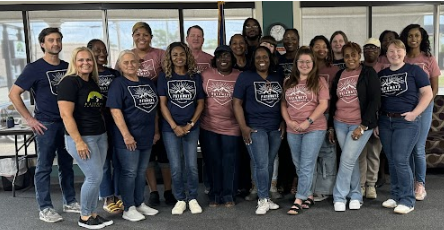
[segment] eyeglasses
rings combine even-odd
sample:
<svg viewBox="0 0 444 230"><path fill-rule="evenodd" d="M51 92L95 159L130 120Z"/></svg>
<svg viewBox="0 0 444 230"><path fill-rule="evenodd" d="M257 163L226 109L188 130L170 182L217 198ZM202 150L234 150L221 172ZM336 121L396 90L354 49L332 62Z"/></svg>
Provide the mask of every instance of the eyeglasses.
<svg viewBox="0 0 444 230"><path fill-rule="evenodd" d="M257 25L253 25L255 26L245 26L246 29L251 29L252 28L256 29L260 27Z"/></svg>
<svg viewBox="0 0 444 230"><path fill-rule="evenodd" d="M378 47L377 47L373 45L366 45L368 46L364 46L364 50L373 51L377 50Z"/></svg>
<svg viewBox="0 0 444 230"><path fill-rule="evenodd" d="M305 61L303 60L299 60L296 62L300 65L304 65L303 64L309 65L313 63L313 61L308 61L310 60Z"/></svg>

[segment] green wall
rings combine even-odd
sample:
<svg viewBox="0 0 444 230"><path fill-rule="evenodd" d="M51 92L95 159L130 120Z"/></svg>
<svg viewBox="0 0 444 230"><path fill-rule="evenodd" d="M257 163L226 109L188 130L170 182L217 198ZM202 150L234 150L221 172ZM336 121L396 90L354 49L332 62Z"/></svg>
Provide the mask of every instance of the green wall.
<svg viewBox="0 0 444 230"><path fill-rule="evenodd" d="M278 22L282 23L288 28L293 28L293 2L291 1L262 1L263 19L263 35L269 35L269 28L271 24Z"/></svg>

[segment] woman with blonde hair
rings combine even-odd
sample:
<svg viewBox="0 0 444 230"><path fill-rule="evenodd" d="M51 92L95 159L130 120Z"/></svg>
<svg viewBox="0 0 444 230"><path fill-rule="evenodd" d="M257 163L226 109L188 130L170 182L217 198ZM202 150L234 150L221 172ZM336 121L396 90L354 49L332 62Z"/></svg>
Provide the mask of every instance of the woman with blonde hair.
<svg viewBox="0 0 444 230"><path fill-rule="evenodd" d="M76 161L85 176L85 179L81 189L81 215L78 222L79 226L90 229L99 229L109 225L113 224L113 220L107 220L97 214L97 203L99 195L99 190L103 175L103 166L106 158L108 145L105 124L102 115L103 104L104 100L97 83L98 79L98 73L96 61L93 52L89 49L85 47L79 47L74 50L66 74L60 82L58 86L58 103L60 112L65 128L65 142L67 151Z"/></svg>

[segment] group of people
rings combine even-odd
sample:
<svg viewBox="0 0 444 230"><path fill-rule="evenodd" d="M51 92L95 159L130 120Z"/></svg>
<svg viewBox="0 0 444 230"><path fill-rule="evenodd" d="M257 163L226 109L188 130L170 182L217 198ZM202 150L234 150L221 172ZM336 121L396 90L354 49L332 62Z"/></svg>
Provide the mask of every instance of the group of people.
<svg viewBox="0 0 444 230"><path fill-rule="evenodd" d="M192 214L202 213L202 208L198 202L198 183L197 148L200 141L205 164L204 184L208 190L209 206L235 207L238 191L247 180L252 188L246 199L257 200L256 214L260 215L280 207L270 199L279 197L276 187L278 175L279 156L290 155L298 178L294 201L287 214L296 215L333 194L334 211L345 211L348 198L350 209L360 209L364 197L376 198L376 184L381 146L387 156L391 180L391 198L381 205L404 215L414 209L415 201L425 199L425 140L431 122L432 100L437 91L437 78L440 74L436 61L430 54L430 45L426 31L418 25L408 25L399 36L394 31L384 31L380 39L370 38L362 47L349 41L342 31L335 32L329 40L321 34L312 39L308 46L300 46L298 29L286 29L283 41L286 53L282 55L276 51L277 42L270 36L263 36L259 22L252 17L244 21L242 33L233 35L228 45L217 46L213 56L202 51L204 32L198 24L187 29L186 43L173 42L164 50L151 47L152 29L146 22L138 22L132 27L134 49L121 51L114 69L107 67L108 48L101 40L95 39L74 50L69 63L59 59L63 37L58 28L44 28L38 36L44 57L27 65L11 89L9 98L37 136L38 162L35 177L36 192L40 220L56 223L64 218L54 210L50 196L50 176L53 160L57 154L60 181L63 195L63 211L80 213L78 225L90 229L99 229L114 223L97 214L98 198L104 199L104 209L110 213L122 213L122 218L131 221L140 221L159 212L151 207L160 204L154 167L159 162L164 182L164 197L167 204L173 205L172 215L181 215L188 207ZM85 175L78 203L75 197L73 175L73 158ZM27 110L20 95L26 91L32 92L37 104L34 116ZM145 202L145 182L150 188L149 207ZM338 169L336 159L336 140L341 150Z"/></svg>

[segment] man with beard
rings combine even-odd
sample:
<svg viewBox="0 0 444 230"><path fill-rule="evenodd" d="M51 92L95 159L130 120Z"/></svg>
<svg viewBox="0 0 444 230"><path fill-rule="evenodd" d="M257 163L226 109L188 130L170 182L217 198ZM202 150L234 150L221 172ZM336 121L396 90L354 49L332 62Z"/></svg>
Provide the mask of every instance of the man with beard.
<svg viewBox="0 0 444 230"><path fill-rule="evenodd" d="M380 140L373 135L372 135L366 145L361 154L359 158L360 176L361 174L360 182L362 195L369 199L373 199L377 198L377 195L375 187L378 178L378 174L380 161L380 155L382 148ZM378 62L378 58L380 54L381 48L381 44L379 40L375 38L369 38L363 47L364 49L364 58L363 65L373 67L376 72L378 72L385 68L389 67L389 64L383 64Z"/></svg>
<svg viewBox="0 0 444 230"><path fill-rule="evenodd" d="M251 61L251 56L253 52L259 45L260 38L262 37L262 31L261 27L259 23L256 19L252 18L247 18L244 22L243 27L242 34L247 42L248 47L247 54L247 61Z"/></svg>
<svg viewBox="0 0 444 230"><path fill-rule="evenodd" d="M192 52L194 58L195 58L197 65L198 70L200 73L210 67L211 60L213 59L213 56L201 50L204 42L204 32L202 28L198 25L195 25L188 28L187 33L186 41L188 45Z"/></svg>
<svg viewBox="0 0 444 230"><path fill-rule="evenodd" d="M56 154L58 159L59 181L63 196L63 212L80 213L80 206L75 197L73 164L73 160L66 150L64 142L64 125L61 118L57 102L57 88L60 81L67 71L68 63L59 59L59 54L62 49L62 35L58 28L45 28L40 33L38 37L44 56L36 61L27 65L10 90L9 97L15 107L36 135L37 153L38 160L35 175L35 185L36 197L39 208L39 218L43 221L53 223L63 220L62 216L55 211L51 201L50 192L50 176L54 159ZM20 95L26 91L30 91L33 95L36 101L35 112L35 117L33 117L25 105Z"/></svg>

